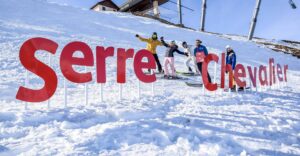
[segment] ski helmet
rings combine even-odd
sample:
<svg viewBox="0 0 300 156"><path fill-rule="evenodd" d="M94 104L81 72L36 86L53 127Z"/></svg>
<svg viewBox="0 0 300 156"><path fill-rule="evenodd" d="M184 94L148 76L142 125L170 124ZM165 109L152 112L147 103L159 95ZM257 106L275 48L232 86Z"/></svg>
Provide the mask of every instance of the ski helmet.
<svg viewBox="0 0 300 156"><path fill-rule="evenodd" d="M153 32L152 37L152 39L157 40L158 39L157 34L156 32Z"/></svg>
<svg viewBox="0 0 300 156"><path fill-rule="evenodd" d="M224 48L228 49L232 49L230 45L226 45L226 47Z"/></svg>

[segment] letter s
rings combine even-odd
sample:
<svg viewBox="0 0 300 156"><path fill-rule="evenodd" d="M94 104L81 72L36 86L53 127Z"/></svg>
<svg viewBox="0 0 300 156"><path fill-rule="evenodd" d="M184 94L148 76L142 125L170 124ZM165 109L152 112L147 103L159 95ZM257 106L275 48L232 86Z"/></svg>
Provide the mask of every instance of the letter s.
<svg viewBox="0 0 300 156"><path fill-rule="evenodd" d="M51 40L44 38L33 38L24 42L20 49L20 53L19 55L21 64L28 70L35 74L44 80L45 84L44 85L41 89L36 90L23 87L23 86L19 87L19 89L17 93L16 98L17 99L28 102L41 102L47 100L55 93L57 87L58 79L57 81L57 76L54 70L42 62L37 59L34 55L37 50L44 50L52 54L55 54L57 49L58 45L57 43Z"/></svg>

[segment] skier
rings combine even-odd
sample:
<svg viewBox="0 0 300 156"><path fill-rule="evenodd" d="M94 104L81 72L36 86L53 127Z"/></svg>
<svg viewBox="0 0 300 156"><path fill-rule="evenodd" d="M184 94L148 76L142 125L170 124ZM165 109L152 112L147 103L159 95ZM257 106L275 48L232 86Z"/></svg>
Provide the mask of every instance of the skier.
<svg viewBox="0 0 300 156"><path fill-rule="evenodd" d="M184 50L184 51L187 55L188 58L187 59L185 62L186 66L188 70L188 73L193 73L192 67L190 66L194 66L195 70L195 73L199 73L196 65L196 61L194 56L193 56L191 51L192 45L188 45L186 41L185 40L182 44L182 46ZM192 62L193 65L190 64L191 60Z"/></svg>
<svg viewBox="0 0 300 156"><path fill-rule="evenodd" d="M232 70L236 69L235 68L236 62L236 55L234 51L229 44L228 46L227 44L226 49L226 64L230 64L232 66Z"/></svg>
<svg viewBox="0 0 300 156"><path fill-rule="evenodd" d="M187 53L182 52L178 50L178 46L176 45L175 41L171 41L169 44L165 42L163 37L161 37L161 41L164 46L167 47L166 54L165 52L164 67L164 78L171 79L176 79L178 78L175 73L174 60L174 53L176 52L180 54L188 56L187 55ZM168 65L170 65L171 71L171 75L169 74Z"/></svg>
<svg viewBox="0 0 300 156"><path fill-rule="evenodd" d="M234 51L230 45L228 45L224 48L226 48L226 64L232 65L231 66L233 71L235 69L236 63L236 55ZM233 80L233 88L230 89L235 90L236 87L234 77ZM240 87L239 90L243 90L243 87Z"/></svg>
<svg viewBox="0 0 300 156"><path fill-rule="evenodd" d="M194 50L194 55L196 58L196 59L198 70L202 75L202 63L203 63L205 58L208 54L207 48L205 46L201 45L202 41L198 39L196 41L196 48ZM208 72L207 71L208 80L211 84L211 78Z"/></svg>
<svg viewBox="0 0 300 156"><path fill-rule="evenodd" d="M162 46L162 44L158 39L157 33L155 32L153 32L152 37L147 39L148 38L144 38L137 34L136 33L136 37L140 39L142 41L147 43L147 45L146 49L150 51L153 55L155 59L156 63L158 67L158 71L159 73L163 73L162 68L162 67L158 58L156 51L157 46ZM147 70L150 72L150 69Z"/></svg>

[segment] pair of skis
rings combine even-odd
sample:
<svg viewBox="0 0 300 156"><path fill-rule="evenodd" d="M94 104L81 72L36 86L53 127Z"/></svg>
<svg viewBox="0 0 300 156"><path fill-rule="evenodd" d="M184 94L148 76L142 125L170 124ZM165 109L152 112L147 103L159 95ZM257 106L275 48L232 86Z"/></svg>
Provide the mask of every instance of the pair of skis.
<svg viewBox="0 0 300 156"><path fill-rule="evenodd" d="M159 72L161 73L157 72L154 72L154 73L157 77L159 79L174 80L189 80L189 78L185 76L193 76L193 73L183 73L179 74L177 73L179 72L175 72L178 74L177 76L169 76L165 76L163 73ZM146 72L145 74L151 74L150 72ZM183 76L178 76L179 75L181 75Z"/></svg>
<svg viewBox="0 0 300 156"><path fill-rule="evenodd" d="M200 76L200 74L185 72L176 72L177 74L185 76L185 77L179 76L174 77L176 78L172 77L174 78L165 78L162 73L156 73L154 74L161 75L163 76L158 77L159 78L165 79L168 80L184 80L185 84L190 87L197 87L199 88L204 87L203 83L198 81L190 80L192 79L188 78L187 77L196 76ZM242 89L230 89L228 88L224 89L224 92L230 92L228 91L235 92L241 92L245 90L249 90L251 88L249 87L245 87Z"/></svg>

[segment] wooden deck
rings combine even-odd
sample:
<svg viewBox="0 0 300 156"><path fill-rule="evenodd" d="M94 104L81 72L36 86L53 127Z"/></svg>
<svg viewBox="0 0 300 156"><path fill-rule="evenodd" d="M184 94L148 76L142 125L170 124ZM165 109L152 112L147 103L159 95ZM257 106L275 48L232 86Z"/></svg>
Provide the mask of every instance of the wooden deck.
<svg viewBox="0 0 300 156"><path fill-rule="evenodd" d="M128 0L126 3L121 6L119 11L124 12L142 12L149 9L153 7L153 5L152 0ZM170 0L158 0L158 4L161 5L169 1Z"/></svg>

